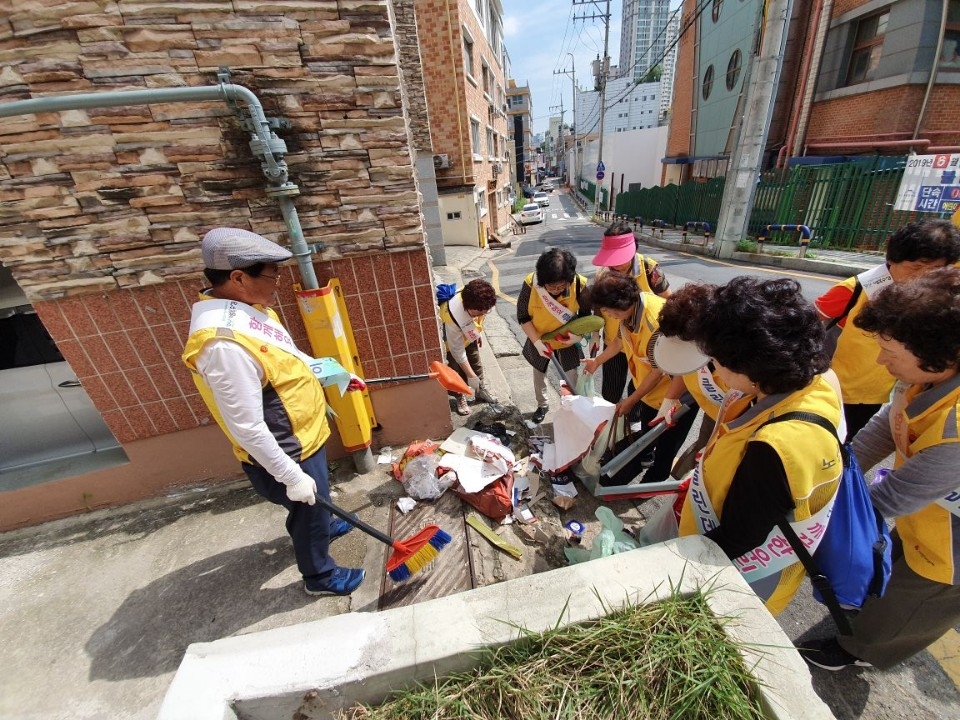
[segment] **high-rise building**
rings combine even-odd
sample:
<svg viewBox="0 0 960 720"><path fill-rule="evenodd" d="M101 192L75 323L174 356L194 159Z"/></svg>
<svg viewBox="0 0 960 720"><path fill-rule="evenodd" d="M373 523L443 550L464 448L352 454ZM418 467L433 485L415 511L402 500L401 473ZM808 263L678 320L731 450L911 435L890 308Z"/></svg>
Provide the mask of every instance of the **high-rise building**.
<svg viewBox="0 0 960 720"><path fill-rule="evenodd" d="M666 29L669 17L669 0L623 0L620 59L619 70L621 76L640 80L654 67L661 64L668 46Z"/></svg>
<svg viewBox="0 0 960 720"><path fill-rule="evenodd" d="M675 13L670 19L666 27L666 52L661 63L660 92L660 119L661 123L665 122L669 111L672 105L675 69L678 50L675 44L678 39L680 24L680 13Z"/></svg>

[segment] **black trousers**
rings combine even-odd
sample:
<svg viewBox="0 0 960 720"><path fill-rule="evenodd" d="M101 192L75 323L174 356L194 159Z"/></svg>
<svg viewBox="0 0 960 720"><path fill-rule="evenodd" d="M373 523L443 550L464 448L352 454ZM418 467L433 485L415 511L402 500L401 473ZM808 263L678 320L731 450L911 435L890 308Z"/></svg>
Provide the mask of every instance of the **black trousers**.
<svg viewBox="0 0 960 720"><path fill-rule="evenodd" d="M683 444L696 417L696 412L688 411L678 419L676 424L661 435L653 447L654 457L652 466L647 469L643 476L643 482L665 482L670 475L674 459ZM642 424L642 431L647 432L650 428L650 423L656 416L659 408L654 408L641 401L637 406Z"/></svg>

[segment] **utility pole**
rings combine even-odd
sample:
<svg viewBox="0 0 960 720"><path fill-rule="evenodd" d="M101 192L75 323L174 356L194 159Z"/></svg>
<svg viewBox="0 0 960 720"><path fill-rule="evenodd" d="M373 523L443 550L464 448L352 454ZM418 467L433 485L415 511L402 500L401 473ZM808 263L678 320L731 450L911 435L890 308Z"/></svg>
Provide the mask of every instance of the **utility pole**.
<svg viewBox="0 0 960 720"><path fill-rule="evenodd" d="M610 0L604 0L605 8L602 13L578 17L574 14L574 19L586 20L591 19L602 19L604 23L604 44L603 57L600 63L598 77L599 93L599 125L598 158L595 196L592 215L596 214L601 207L602 185L605 169L603 162L603 149L606 81L609 70L609 57L608 52L609 44L610 12ZM573 5L593 4L599 9L598 0L573 0Z"/></svg>
<svg viewBox="0 0 960 720"><path fill-rule="evenodd" d="M556 143L555 154L556 158L555 163L557 170L562 176L561 165L561 159L563 156L563 146L562 142L563 136L563 125L564 109L562 95L559 107L560 113L560 121L558 129L558 135ZM548 109L552 111L559 108L557 106L552 106Z"/></svg>
<svg viewBox="0 0 960 720"><path fill-rule="evenodd" d="M779 82L792 7L792 0L768 0L758 54L751 59L744 113L739 124L737 137L726 178L717 229L715 254L721 258L732 258L738 242L747 235L748 225L754 202L757 182L762 166L764 151Z"/></svg>
<svg viewBox="0 0 960 720"><path fill-rule="evenodd" d="M571 60L571 70L555 71L555 74L563 74L571 76L573 92L572 98L573 116L573 123L574 131L572 135L574 158L572 178L568 175L567 182L574 187L576 191L579 191L580 168L579 157L579 150L576 133L578 128L576 111L577 105L577 88L575 76L575 58L571 52L566 52Z"/></svg>

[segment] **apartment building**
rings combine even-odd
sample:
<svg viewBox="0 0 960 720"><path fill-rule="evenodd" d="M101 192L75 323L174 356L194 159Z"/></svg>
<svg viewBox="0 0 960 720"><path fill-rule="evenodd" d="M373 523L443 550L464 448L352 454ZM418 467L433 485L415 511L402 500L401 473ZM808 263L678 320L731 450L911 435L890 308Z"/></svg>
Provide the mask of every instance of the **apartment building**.
<svg viewBox="0 0 960 720"><path fill-rule="evenodd" d="M521 184L534 184L537 158L536 145L532 129L533 108L532 97L528 85L518 85L515 80L509 78L506 92L507 96L507 110L509 129L509 138L512 143L515 181Z"/></svg>
<svg viewBox="0 0 960 720"><path fill-rule="evenodd" d="M491 233L502 234L509 230L511 212L506 77L508 58L503 41L503 10L499 0L415 0L419 40L443 242L447 245L484 245Z"/></svg>

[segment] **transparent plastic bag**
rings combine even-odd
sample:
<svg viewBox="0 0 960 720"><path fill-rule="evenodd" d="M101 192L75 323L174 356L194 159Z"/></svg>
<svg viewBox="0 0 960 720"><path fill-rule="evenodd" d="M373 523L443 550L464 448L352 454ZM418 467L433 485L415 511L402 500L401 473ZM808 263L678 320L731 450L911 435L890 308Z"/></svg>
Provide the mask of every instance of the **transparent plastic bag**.
<svg viewBox="0 0 960 720"><path fill-rule="evenodd" d="M456 481L455 473L449 472L438 478L437 474L438 460L435 454L417 456L410 460L404 468L401 481L406 492L410 497L419 500L432 500L437 498Z"/></svg>
<svg viewBox="0 0 960 720"><path fill-rule="evenodd" d="M597 508L595 515L603 527L594 540L590 550L567 547L563 549L569 563L574 564L635 549L639 546L634 539L624 532L623 522L607 506L601 506Z"/></svg>

